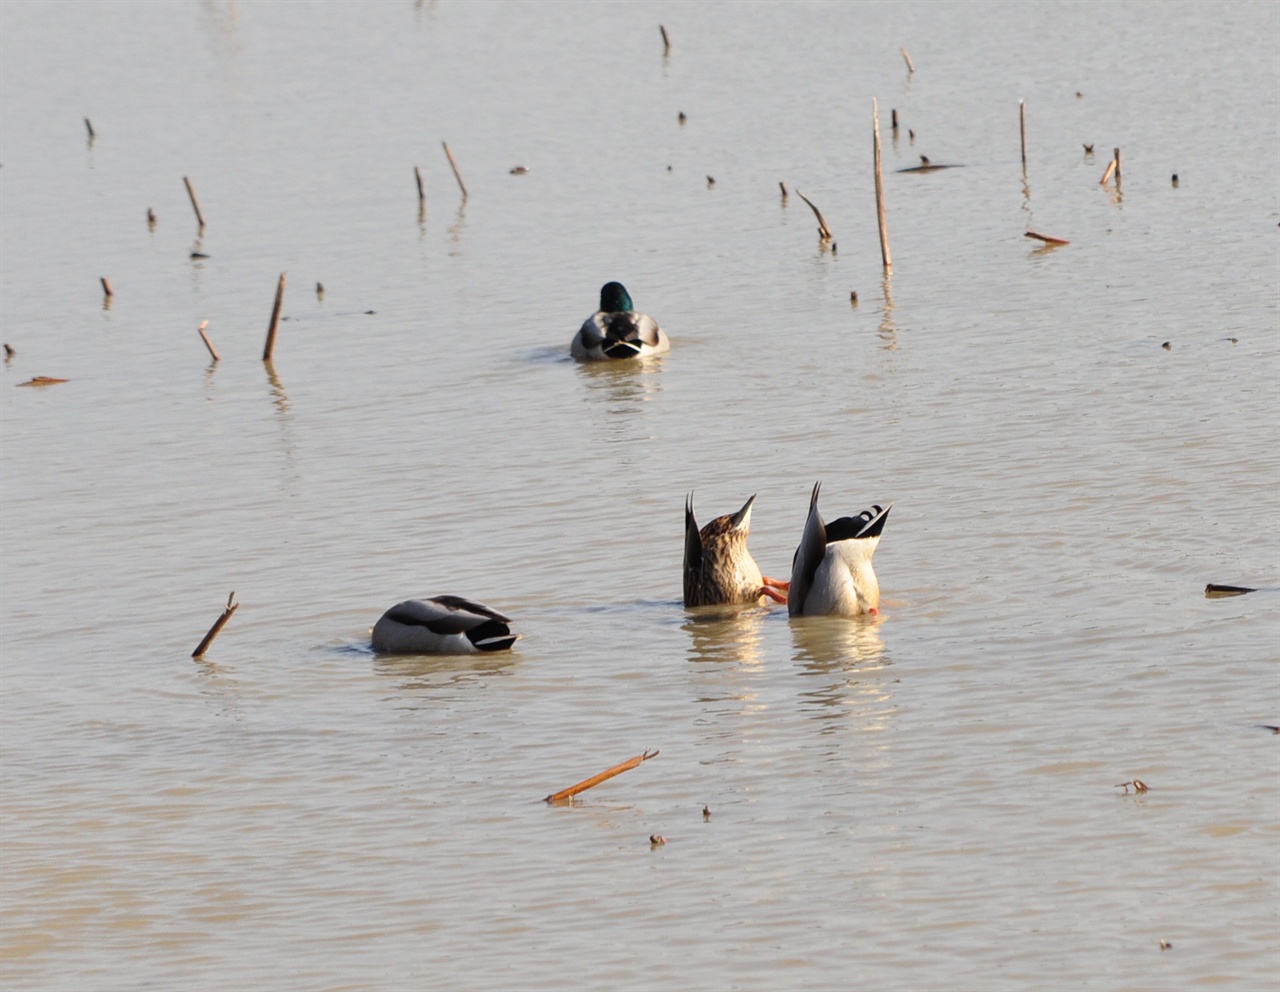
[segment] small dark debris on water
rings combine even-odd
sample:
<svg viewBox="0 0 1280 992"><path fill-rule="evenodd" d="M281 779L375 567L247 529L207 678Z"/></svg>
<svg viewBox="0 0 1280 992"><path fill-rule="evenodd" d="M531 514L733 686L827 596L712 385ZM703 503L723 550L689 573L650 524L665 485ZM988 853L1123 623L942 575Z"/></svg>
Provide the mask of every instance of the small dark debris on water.
<svg viewBox="0 0 1280 992"><path fill-rule="evenodd" d="M683 126L687 123L687 115L681 110L678 114L678 123Z"/></svg>
<svg viewBox="0 0 1280 992"><path fill-rule="evenodd" d="M850 294L850 304L856 306L858 303L858 294L856 290L852 290Z"/></svg>
<svg viewBox="0 0 1280 992"><path fill-rule="evenodd" d="M147 222L150 228L154 229L156 225L156 216L152 208L148 208L147 213Z"/></svg>
<svg viewBox="0 0 1280 992"><path fill-rule="evenodd" d="M1256 588L1210 583L1206 585L1204 592L1205 598L1223 598L1242 595L1256 591Z"/></svg>
<svg viewBox="0 0 1280 992"><path fill-rule="evenodd" d="M208 254L196 251L190 253L190 259L205 259L210 257Z"/></svg>
<svg viewBox="0 0 1280 992"><path fill-rule="evenodd" d="M1136 778L1132 780L1124 783L1118 783L1115 787L1125 789L1124 794L1128 794L1131 785L1135 792L1139 794L1146 793L1150 788L1143 782Z"/></svg>
<svg viewBox="0 0 1280 992"><path fill-rule="evenodd" d="M34 376L30 381L17 384L21 387L41 387L64 383L70 380L60 378L45 376Z"/></svg>
<svg viewBox="0 0 1280 992"><path fill-rule="evenodd" d="M715 183L715 178L710 175L707 175L706 178L708 188L714 187Z"/></svg>
<svg viewBox="0 0 1280 992"><path fill-rule="evenodd" d="M921 155L921 165L897 170L900 173L922 173L960 167L959 165L945 164L934 164L927 156Z"/></svg>
<svg viewBox="0 0 1280 992"><path fill-rule="evenodd" d="M1238 344L1239 339L1235 337L1227 337L1225 340L1230 343L1234 344Z"/></svg>
<svg viewBox="0 0 1280 992"><path fill-rule="evenodd" d="M528 167L521 165L517 165L510 170L510 174L515 175L520 175L527 174L529 171Z"/></svg>
<svg viewBox="0 0 1280 992"><path fill-rule="evenodd" d="M1083 97L1083 95L1081 91L1076 91L1075 95L1077 99L1079 99Z"/></svg>
<svg viewBox="0 0 1280 992"><path fill-rule="evenodd" d="M1161 939L1159 943L1161 951L1169 949L1173 947L1172 943L1166 940Z"/></svg>
<svg viewBox="0 0 1280 992"><path fill-rule="evenodd" d="M673 171L673 167L669 164L666 168L666 171L671 172Z"/></svg>
<svg viewBox="0 0 1280 992"><path fill-rule="evenodd" d="M322 283L318 281L316 284L315 291L318 298L323 299L325 291L324 287Z"/></svg>
<svg viewBox="0 0 1280 992"><path fill-rule="evenodd" d="M12 359L16 354L15 349L9 344L5 342L4 347L6 360Z"/></svg>
<svg viewBox="0 0 1280 992"><path fill-rule="evenodd" d="M655 849L666 844L666 840L662 835L654 834L649 837L651 849Z"/></svg>
<svg viewBox="0 0 1280 992"><path fill-rule="evenodd" d="M1083 144L1084 154L1092 156L1094 153L1094 144Z"/></svg>
<svg viewBox="0 0 1280 992"><path fill-rule="evenodd" d="M702 812L704 822L710 820L712 814L708 805L704 805Z"/></svg>
<svg viewBox="0 0 1280 992"><path fill-rule="evenodd" d="M373 315L377 312L376 311L371 309L364 312L366 316L367 315Z"/></svg>
<svg viewBox="0 0 1280 992"><path fill-rule="evenodd" d="M915 138L915 133L913 129L908 129L909 141L910 143L914 144Z"/></svg>
<svg viewBox="0 0 1280 992"><path fill-rule="evenodd" d="M1272 734L1280 734L1280 726L1272 725L1257 725L1260 729L1264 729L1272 732Z"/></svg>
<svg viewBox="0 0 1280 992"><path fill-rule="evenodd" d="M1171 178L1171 184L1173 188L1177 188L1179 185L1179 179L1178 174L1174 173Z"/></svg>
<svg viewBox="0 0 1280 992"><path fill-rule="evenodd" d="M1161 344L1162 349L1167 351L1171 350L1171 341L1166 341Z"/></svg>

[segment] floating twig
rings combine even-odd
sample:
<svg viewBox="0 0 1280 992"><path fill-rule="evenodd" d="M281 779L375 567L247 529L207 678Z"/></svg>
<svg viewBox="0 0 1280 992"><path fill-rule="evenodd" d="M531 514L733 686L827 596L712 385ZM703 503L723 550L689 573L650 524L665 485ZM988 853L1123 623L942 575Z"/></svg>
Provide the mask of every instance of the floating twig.
<svg viewBox="0 0 1280 992"><path fill-rule="evenodd" d="M815 204L806 197L797 188L797 195L810 207L818 221L819 226L818 230L821 241L826 242L832 240L832 234L822 214Z"/></svg>
<svg viewBox="0 0 1280 992"><path fill-rule="evenodd" d="M546 797L545 802L550 803L562 801L628 770L636 767L645 761L658 755L658 750L645 752L624 762L614 766L592 777Z"/></svg>
<svg viewBox="0 0 1280 992"><path fill-rule="evenodd" d="M156 225L156 216L152 208L149 207L147 211L147 222L150 229L154 229Z"/></svg>
<svg viewBox="0 0 1280 992"><path fill-rule="evenodd" d="M877 215L883 267L886 273L891 271L891 258L886 225L882 171L881 148L877 101L873 98L874 173Z"/></svg>
<svg viewBox="0 0 1280 992"><path fill-rule="evenodd" d="M83 118L87 130L90 143L92 143L96 136L94 129L88 116Z"/></svg>
<svg viewBox="0 0 1280 992"><path fill-rule="evenodd" d="M240 604L234 602L234 590L229 595L227 605L222 614L216 621L194 651L191 657L196 658L202 657L214 639L224 626Z"/></svg>
<svg viewBox="0 0 1280 992"><path fill-rule="evenodd" d="M1204 594L1206 598L1220 598L1243 595L1257 590L1254 588L1210 583L1205 586Z"/></svg>
<svg viewBox="0 0 1280 992"><path fill-rule="evenodd" d="M649 838L651 849L656 849L666 844L666 838L659 834L651 834Z"/></svg>
<svg viewBox="0 0 1280 992"><path fill-rule="evenodd" d="M41 387L68 382L70 380L46 376L35 376L29 381L18 384L19 386L30 387Z"/></svg>
<svg viewBox="0 0 1280 992"><path fill-rule="evenodd" d="M913 74L915 70L910 55L904 46L900 50L908 69L909 74Z"/></svg>
<svg viewBox="0 0 1280 992"><path fill-rule="evenodd" d="M779 186L781 193L781 199L785 202L789 196L785 181L779 181Z"/></svg>
<svg viewBox="0 0 1280 992"><path fill-rule="evenodd" d="M510 174L515 175L523 175L529 173L529 167L522 165L516 165L509 170Z"/></svg>
<svg viewBox="0 0 1280 992"><path fill-rule="evenodd" d="M414 173L417 187L419 203L425 203L425 193L423 181L419 168L415 164L414 169Z"/></svg>
<svg viewBox="0 0 1280 992"><path fill-rule="evenodd" d="M1027 160L1026 129L1026 114L1025 101L1020 99L1020 126L1021 148L1021 160L1024 167L1026 166Z"/></svg>
<svg viewBox="0 0 1280 992"><path fill-rule="evenodd" d="M891 109L891 129L895 132L899 129L898 119L898 113L895 107L894 109Z"/></svg>
<svg viewBox="0 0 1280 992"><path fill-rule="evenodd" d="M214 362L219 362L220 356L204 330L208 326L209 320L203 320L198 327L198 332L210 354Z"/></svg>
<svg viewBox="0 0 1280 992"><path fill-rule="evenodd" d="M1132 786L1135 792L1139 794L1145 793L1149 791L1149 787L1145 783L1136 778L1132 780L1124 783L1119 783L1114 787L1123 788L1128 795L1129 787Z"/></svg>
<svg viewBox="0 0 1280 992"><path fill-rule="evenodd" d="M460 187L464 200L468 199L468 193L453 155L446 141L442 143L443 147L457 181Z"/></svg>
<svg viewBox="0 0 1280 992"><path fill-rule="evenodd" d="M659 24L660 32L663 41L664 49L664 56L669 55L671 48L671 42L667 30L664 25Z"/></svg>
<svg viewBox="0 0 1280 992"><path fill-rule="evenodd" d="M114 295L112 287L108 278L106 277L101 277L100 281L103 288L104 294L107 298L111 298Z"/></svg>
<svg viewBox="0 0 1280 992"><path fill-rule="evenodd" d="M286 280L287 273L281 272L279 279L263 355L263 361L268 363L272 361Z"/></svg>
<svg viewBox="0 0 1280 992"><path fill-rule="evenodd" d="M1067 240L1046 235L1029 230L1025 232L1025 237L1036 239L1051 245L1066 245L1071 243Z"/></svg>

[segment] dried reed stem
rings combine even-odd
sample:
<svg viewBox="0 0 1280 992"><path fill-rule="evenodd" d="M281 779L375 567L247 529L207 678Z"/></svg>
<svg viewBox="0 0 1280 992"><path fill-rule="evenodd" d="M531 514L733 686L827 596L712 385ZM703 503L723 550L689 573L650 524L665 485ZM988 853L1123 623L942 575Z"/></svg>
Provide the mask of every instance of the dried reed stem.
<svg viewBox="0 0 1280 992"><path fill-rule="evenodd" d="M214 362L220 361L220 357L214 346L205 332L205 329L210 321L206 320L201 322L198 328L198 332L210 354Z"/></svg>
<svg viewBox="0 0 1280 992"><path fill-rule="evenodd" d="M567 799L579 793L626 771L636 767L646 760L657 756L660 752L656 750L651 752L647 751L620 764L614 766L592 777L546 797L545 802L552 803Z"/></svg>
<svg viewBox="0 0 1280 992"><path fill-rule="evenodd" d="M899 127L898 118L898 113L896 109L891 109L891 130L897 131Z"/></svg>
<svg viewBox="0 0 1280 992"><path fill-rule="evenodd" d="M211 643L238 607L239 603L233 603L234 597L234 590L229 596L227 606L222 614L215 622L193 653L192 658L201 658Z"/></svg>
<svg viewBox="0 0 1280 992"><path fill-rule="evenodd" d="M1020 100L1020 124L1021 146L1021 160L1024 167L1027 161L1026 128L1026 116L1025 101Z"/></svg>
<svg viewBox="0 0 1280 992"><path fill-rule="evenodd" d="M100 281L106 297L110 298L114 295L112 287L108 278L106 277L101 277Z"/></svg>
<svg viewBox="0 0 1280 992"><path fill-rule="evenodd" d="M1114 166L1115 178L1118 184L1121 182L1121 152L1118 147L1114 149L1114 154L1113 158Z"/></svg>
<svg viewBox="0 0 1280 992"><path fill-rule="evenodd" d="M785 181L779 181L779 185L781 193L781 198L785 201L788 197L788 191L786 186Z"/></svg>
<svg viewBox="0 0 1280 992"><path fill-rule="evenodd" d="M664 55L668 55L671 49L671 44L669 36L665 26L660 24L660 31L664 46Z"/></svg>
<svg viewBox="0 0 1280 992"><path fill-rule="evenodd" d="M891 259L885 214L880 134L878 118L878 103L873 97L873 132L875 184L877 215L883 267L886 272L891 272Z"/></svg>
<svg viewBox="0 0 1280 992"><path fill-rule="evenodd" d="M279 279L263 355L263 362L272 362L275 343L287 273L282 272Z"/></svg>
<svg viewBox="0 0 1280 992"><path fill-rule="evenodd" d="M183 180L200 227L202 230L205 226L205 220L200 207L194 187L188 177L184 176Z"/></svg>
<svg viewBox="0 0 1280 992"><path fill-rule="evenodd" d="M85 116L84 121L88 134L89 140L92 141L96 136L94 129L89 118Z"/></svg>
<svg viewBox="0 0 1280 992"><path fill-rule="evenodd" d="M910 56L904 46L900 50L908 68L909 74L914 74L914 66Z"/></svg>
<svg viewBox="0 0 1280 992"><path fill-rule="evenodd" d="M1108 164L1103 176L1099 183L1099 185L1105 186L1108 182L1116 169L1116 162L1114 157Z"/></svg>
<svg viewBox="0 0 1280 992"><path fill-rule="evenodd" d="M442 142L443 147L457 181L460 187L464 201L468 198L467 190L464 182L461 176L456 162L447 142Z"/></svg>
<svg viewBox="0 0 1280 992"><path fill-rule="evenodd" d="M830 241L832 238L832 233L827 225L823 216L815 204L806 197L797 188L797 195L810 207L818 221L819 225L819 233L821 241Z"/></svg>
<svg viewBox="0 0 1280 992"><path fill-rule="evenodd" d="M416 181L419 201L421 203L425 202L425 194L423 180L419 169L415 164L414 173Z"/></svg>

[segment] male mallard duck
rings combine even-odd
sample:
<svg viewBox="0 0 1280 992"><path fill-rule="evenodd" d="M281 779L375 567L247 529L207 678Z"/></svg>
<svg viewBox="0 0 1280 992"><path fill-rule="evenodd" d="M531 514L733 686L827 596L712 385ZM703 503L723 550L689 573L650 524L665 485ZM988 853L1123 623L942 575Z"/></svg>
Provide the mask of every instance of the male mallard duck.
<svg viewBox="0 0 1280 992"><path fill-rule="evenodd" d="M511 619L486 606L460 596L444 595L425 600L409 600L392 607L377 622L372 631L372 645L375 652L391 654L458 654L509 650L519 635L511 634L509 625Z"/></svg>
<svg viewBox="0 0 1280 992"><path fill-rule="evenodd" d="M718 516L699 531L694 514L693 497L690 493L685 507L685 545L683 575L685 607L712 605L755 603L763 596L785 604L787 583L763 576L747 548L751 513L755 495L749 498L737 514Z"/></svg>
<svg viewBox="0 0 1280 992"><path fill-rule="evenodd" d="M793 558L789 611L790 615L832 615L851 616L879 613L879 585L871 565L890 507L873 506L854 517L844 517L825 524L817 506L821 482L813 487L808 516L801 541Z"/></svg>
<svg viewBox="0 0 1280 992"><path fill-rule="evenodd" d="M617 282L609 282L601 288L599 311L585 321L572 342L571 353L573 357L582 360L623 359L666 352L671 347L667 336L650 316L635 311L630 297L624 286Z"/></svg>

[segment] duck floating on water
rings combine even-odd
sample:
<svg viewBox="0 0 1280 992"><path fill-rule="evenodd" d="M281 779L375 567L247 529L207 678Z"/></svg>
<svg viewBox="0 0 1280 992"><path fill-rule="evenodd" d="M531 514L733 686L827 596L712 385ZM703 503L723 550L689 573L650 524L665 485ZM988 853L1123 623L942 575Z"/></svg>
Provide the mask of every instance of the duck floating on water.
<svg viewBox="0 0 1280 992"><path fill-rule="evenodd" d="M393 606L375 624L372 634L372 645L375 652L389 654L460 654L509 650L520 635L510 633L510 618L480 603L459 596L443 595L424 600L409 600Z"/></svg>
<svg viewBox="0 0 1280 992"><path fill-rule="evenodd" d="M751 604L766 596L781 604L786 602L789 583L763 576L747 547L754 494L737 513L717 517L700 530L696 522L692 493L687 497L685 512L685 545L683 569L684 602L686 607L731 604Z"/></svg>
<svg viewBox="0 0 1280 992"><path fill-rule="evenodd" d="M581 360L624 359L659 354L669 350L670 343L665 333L649 315L635 311L630 295L621 283L609 282L601 288L599 311L586 320L573 339L570 352L574 358Z"/></svg>
<svg viewBox="0 0 1280 992"><path fill-rule="evenodd" d="M872 567L872 557L877 546L891 506L874 505L856 516L842 517L825 525L817 504L821 485L819 481L813 488L809 511L801 541L794 554L788 606L790 615L835 615L852 617L864 614L878 615L880 598L878 582Z"/></svg>

